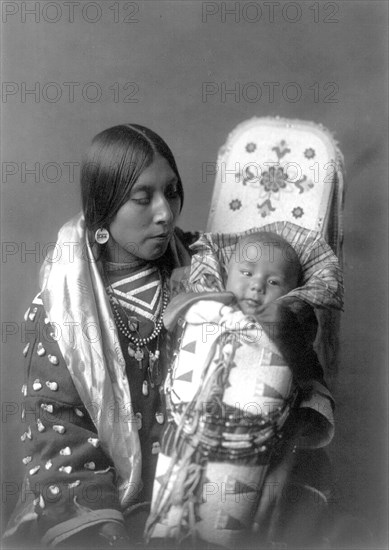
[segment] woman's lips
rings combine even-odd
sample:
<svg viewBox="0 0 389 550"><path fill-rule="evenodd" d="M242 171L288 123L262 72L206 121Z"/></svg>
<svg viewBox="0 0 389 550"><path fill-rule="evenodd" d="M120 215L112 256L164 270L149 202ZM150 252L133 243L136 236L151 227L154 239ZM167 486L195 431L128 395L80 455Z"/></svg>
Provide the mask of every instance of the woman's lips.
<svg viewBox="0 0 389 550"><path fill-rule="evenodd" d="M162 233L160 234L151 236L149 239L156 243L161 244L165 244L169 242L172 235L172 233Z"/></svg>
<svg viewBox="0 0 389 550"><path fill-rule="evenodd" d="M160 240L166 240L170 238L171 237L171 233L165 233L156 235L150 237L151 239Z"/></svg>

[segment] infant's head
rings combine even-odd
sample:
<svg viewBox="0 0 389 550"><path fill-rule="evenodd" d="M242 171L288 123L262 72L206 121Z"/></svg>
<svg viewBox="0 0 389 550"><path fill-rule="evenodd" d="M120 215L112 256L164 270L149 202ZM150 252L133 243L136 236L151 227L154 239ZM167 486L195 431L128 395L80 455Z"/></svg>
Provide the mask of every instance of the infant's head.
<svg viewBox="0 0 389 550"><path fill-rule="evenodd" d="M286 294L291 290L299 286L302 276L302 269L297 254L291 245L277 234L268 232L258 232L246 236L239 240L228 267L228 275L226 289L234 294L242 311L246 314L257 314L263 306Z"/></svg>

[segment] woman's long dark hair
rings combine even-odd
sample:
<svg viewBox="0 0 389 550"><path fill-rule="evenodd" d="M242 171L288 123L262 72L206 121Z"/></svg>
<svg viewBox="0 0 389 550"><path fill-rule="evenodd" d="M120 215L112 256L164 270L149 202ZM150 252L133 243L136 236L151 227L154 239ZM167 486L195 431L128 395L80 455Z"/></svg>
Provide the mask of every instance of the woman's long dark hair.
<svg viewBox="0 0 389 550"><path fill-rule="evenodd" d="M181 179L171 150L162 138L148 128L135 124L124 124L109 128L95 136L84 158L81 169L81 189L82 205L87 229L93 234L100 227L108 228L118 211L128 199L132 187L140 175L153 161L156 153L165 158L178 178L178 189L181 201L181 208L183 203L183 191Z"/></svg>

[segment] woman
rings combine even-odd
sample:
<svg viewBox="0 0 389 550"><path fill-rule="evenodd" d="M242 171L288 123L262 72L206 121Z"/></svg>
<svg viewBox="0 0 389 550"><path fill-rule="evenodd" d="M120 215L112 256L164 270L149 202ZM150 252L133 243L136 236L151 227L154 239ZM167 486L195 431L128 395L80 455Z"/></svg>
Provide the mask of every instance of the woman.
<svg viewBox="0 0 389 550"><path fill-rule="evenodd" d="M183 202L182 184L173 155L164 141L152 131L142 126L125 124L104 131L95 137L83 163L81 177L83 213L70 221L60 230L56 246L41 270L41 290L26 313L26 333L31 336L23 352L26 362L25 384L22 389L25 401L22 416L25 431L22 438L25 449L23 461L26 471L23 493L5 536L32 544L33 536L44 544L69 547L126 546L129 531L132 543L141 535L151 493L160 432L165 421L160 389L164 368L164 339L162 316L169 299L169 277L173 268L190 263L187 247L196 236L180 232L175 227Z"/></svg>

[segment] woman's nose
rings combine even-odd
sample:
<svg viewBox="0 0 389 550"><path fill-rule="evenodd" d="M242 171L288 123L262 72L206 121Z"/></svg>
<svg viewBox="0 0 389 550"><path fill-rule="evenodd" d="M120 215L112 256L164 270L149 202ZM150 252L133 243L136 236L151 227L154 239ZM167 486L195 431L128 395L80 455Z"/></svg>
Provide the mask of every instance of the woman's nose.
<svg viewBox="0 0 389 550"><path fill-rule="evenodd" d="M168 201L164 195L156 196L154 219L156 223L168 224L173 221L173 213L171 209L170 205Z"/></svg>

